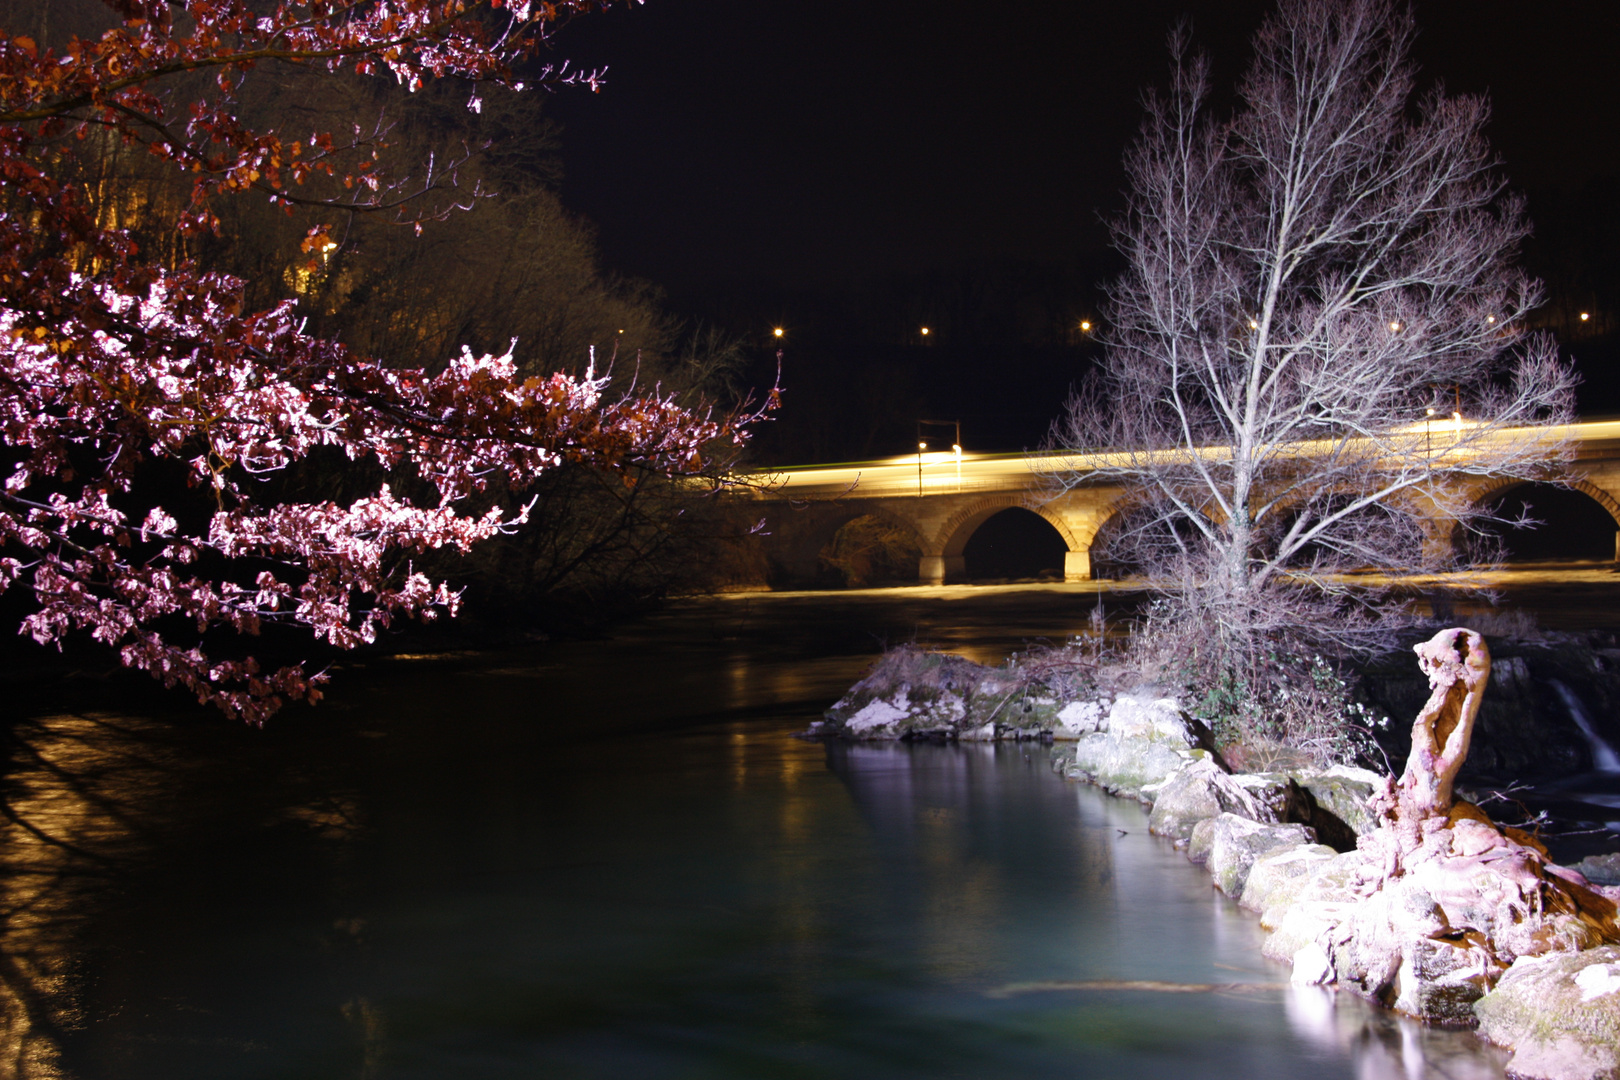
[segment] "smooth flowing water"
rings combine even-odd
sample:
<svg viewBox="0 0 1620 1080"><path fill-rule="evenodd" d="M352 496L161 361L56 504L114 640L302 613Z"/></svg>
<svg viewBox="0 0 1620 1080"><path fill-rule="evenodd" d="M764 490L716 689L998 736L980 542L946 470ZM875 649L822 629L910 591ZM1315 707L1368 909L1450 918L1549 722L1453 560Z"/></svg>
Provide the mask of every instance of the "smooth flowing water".
<svg viewBox="0 0 1620 1080"><path fill-rule="evenodd" d="M1054 777L1041 746L821 745L792 737L856 677L881 640L913 636L990 652L1083 623L1089 608L1010 592L954 604L938 598L722 600L691 604L598 643L541 644L496 655L382 663L343 673L330 702L259 731L154 707L36 709L11 727L4 821L4 1074L28 1078L459 1078L1352 1077L1500 1077L1500 1057L1466 1033L1426 1030L1342 997L1285 988L1286 973L1261 961L1259 928L1167 843L1149 836L1141 808Z"/></svg>

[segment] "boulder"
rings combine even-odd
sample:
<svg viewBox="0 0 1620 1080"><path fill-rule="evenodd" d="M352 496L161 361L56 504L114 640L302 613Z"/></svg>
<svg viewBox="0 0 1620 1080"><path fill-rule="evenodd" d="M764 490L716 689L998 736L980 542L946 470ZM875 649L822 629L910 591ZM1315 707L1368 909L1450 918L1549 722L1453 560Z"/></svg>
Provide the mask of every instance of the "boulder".
<svg viewBox="0 0 1620 1080"><path fill-rule="evenodd" d="M1106 728L1107 700L1066 700L1050 685L1010 663L993 669L956 656L906 646L885 652L866 675L826 712L824 719L811 725L810 734L867 741L926 737L972 741L1067 738Z"/></svg>
<svg viewBox="0 0 1620 1080"><path fill-rule="evenodd" d="M1073 701L1064 705L1056 714L1057 727L1053 731L1059 738L1075 738L1107 729L1107 713L1108 703L1104 701Z"/></svg>
<svg viewBox="0 0 1620 1080"><path fill-rule="evenodd" d="M1298 782L1312 797L1318 811L1339 821L1352 837L1369 835L1377 828L1378 820L1370 805L1372 796L1382 788L1383 776L1369 770L1340 765L1315 774L1302 775ZM1321 835L1330 830L1325 822L1314 819L1310 822ZM1355 846L1352 841L1346 848Z"/></svg>
<svg viewBox="0 0 1620 1080"><path fill-rule="evenodd" d="M1198 822L1226 813L1233 813L1255 820L1274 822L1279 819L1242 783L1243 778L1228 775L1213 758L1204 757L1185 766L1158 785L1150 785L1144 793L1152 796L1153 806L1149 821L1150 832L1178 840L1187 840Z"/></svg>
<svg viewBox="0 0 1620 1080"><path fill-rule="evenodd" d="M1371 858L1366 852L1359 850L1336 855L1314 870L1292 904L1271 906L1262 919L1262 927L1271 931L1261 950L1266 957L1295 966L1298 975L1297 953L1314 943L1331 941L1337 928L1348 921L1352 912L1370 890L1365 882L1373 871ZM1330 967L1325 978L1308 980L1313 983L1331 981L1332 971Z"/></svg>
<svg viewBox="0 0 1620 1080"><path fill-rule="evenodd" d="M1240 897L1251 869L1259 858L1278 849L1314 844L1314 836L1306 826L1295 824L1265 824L1231 813L1222 814L1198 823L1193 830L1189 842L1189 857L1196 861L1204 862L1217 888L1230 897Z"/></svg>
<svg viewBox="0 0 1620 1080"><path fill-rule="evenodd" d="M1271 852L1257 859L1251 868L1239 901L1242 906L1262 914L1273 911L1280 912L1295 901L1314 876L1337 854L1332 848L1319 844L1307 844Z"/></svg>
<svg viewBox="0 0 1620 1080"><path fill-rule="evenodd" d="M1583 876L1590 883L1601 886L1620 886L1620 852L1611 854L1587 856L1571 868Z"/></svg>
<svg viewBox="0 0 1620 1080"><path fill-rule="evenodd" d="M1268 822L1283 822L1294 821L1302 823L1309 807L1308 797L1290 774L1278 772L1262 773L1237 773L1232 779L1247 791L1259 808L1254 820Z"/></svg>
<svg viewBox="0 0 1620 1080"><path fill-rule="evenodd" d="M1067 774L1086 778L1114 794L1151 800L1142 790L1162 782L1196 758L1194 752L1201 739L1190 721L1180 712L1173 698L1160 698L1145 690L1119 696L1112 704L1102 729L1079 737L1075 744L1073 762Z"/></svg>
<svg viewBox="0 0 1620 1080"><path fill-rule="evenodd" d="M1579 952L1554 953L1540 957L1520 957L1502 976L1492 991L1473 1004L1481 1035L1515 1051L1508 1067L1510 1075L1539 1080L1613 1080L1620 1075L1620 947L1610 945Z"/></svg>

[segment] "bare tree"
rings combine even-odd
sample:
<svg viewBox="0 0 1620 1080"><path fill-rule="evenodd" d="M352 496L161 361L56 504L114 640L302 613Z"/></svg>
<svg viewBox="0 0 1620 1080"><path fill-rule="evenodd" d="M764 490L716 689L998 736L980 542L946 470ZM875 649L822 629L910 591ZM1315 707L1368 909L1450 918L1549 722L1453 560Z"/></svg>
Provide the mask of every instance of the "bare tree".
<svg viewBox="0 0 1620 1080"><path fill-rule="evenodd" d="M1141 136L1126 158L1130 203L1113 234L1130 267L1110 288L1105 358L1097 375L1072 397L1051 442L1076 451L1064 485L1123 480L1139 499L1121 536L1135 562L1167 586L1167 601L1230 644L1304 622L1329 639L1349 631L1347 570L1440 570L1449 563L1451 525L1476 520L1480 477L1542 477L1561 452L1555 425L1569 418L1574 380L1548 339L1528 334L1523 325L1542 289L1513 265L1528 228L1520 199L1506 192L1482 133L1489 105L1480 97L1415 92L1411 13L1392 0L1285 0L1263 25L1232 116L1217 116L1211 106L1207 61L1190 53L1184 30L1172 35L1173 75L1168 93L1149 93Z"/></svg>

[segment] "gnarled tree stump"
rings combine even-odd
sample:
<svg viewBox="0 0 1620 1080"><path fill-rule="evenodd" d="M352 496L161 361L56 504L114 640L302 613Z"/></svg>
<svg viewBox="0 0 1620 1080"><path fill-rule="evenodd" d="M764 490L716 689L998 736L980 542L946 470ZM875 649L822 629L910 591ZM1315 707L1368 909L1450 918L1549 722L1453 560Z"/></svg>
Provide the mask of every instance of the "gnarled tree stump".
<svg viewBox="0 0 1620 1080"><path fill-rule="evenodd" d="M1421 667L1428 678L1432 693L1413 725L1411 752L1397 787L1402 817L1417 819L1446 815L1452 808L1454 779L1466 759L1476 718L1490 671L1490 655L1484 639L1475 631L1453 627L1414 647Z"/></svg>

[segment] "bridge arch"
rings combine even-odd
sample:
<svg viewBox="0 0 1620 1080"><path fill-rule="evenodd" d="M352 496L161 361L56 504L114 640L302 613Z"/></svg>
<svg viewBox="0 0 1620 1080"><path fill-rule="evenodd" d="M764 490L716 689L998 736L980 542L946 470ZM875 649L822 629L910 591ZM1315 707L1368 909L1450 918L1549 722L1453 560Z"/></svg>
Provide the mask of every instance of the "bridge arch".
<svg viewBox="0 0 1620 1080"><path fill-rule="evenodd" d="M965 548L976 531L992 517L1009 509L1022 509L1033 513L1053 528L1064 546L1064 575L1066 580L1083 580L1091 577L1087 543L1079 537L1084 525L1071 520L1055 502L1028 491L1008 490L971 499L958 505L933 529L919 566L919 580L936 583L962 578L966 571Z"/></svg>
<svg viewBox="0 0 1620 1080"><path fill-rule="evenodd" d="M828 521L818 534L815 555L819 578L823 573L835 571L843 577L846 585L859 587L887 580L902 580L908 576L922 552L925 538L916 521L887 505L856 506L851 513L843 513Z"/></svg>
<svg viewBox="0 0 1620 1080"><path fill-rule="evenodd" d="M821 555L843 527L862 517L873 517L897 528L910 537L919 550L926 551L929 538L916 518L888 504L888 500L844 500L812 501L796 505L782 499L771 506L766 515L765 534L771 538L766 580L778 587L810 585L823 576Z"/></svg>
<svg viewBox="0 0 1620 1080"><path fill-rule="evenodd" d="M1473 507L1483 508L1492 503L1511 498L1517 492L1531 493L1538 488L1555 496L1552 507L1543 506L1543 510L1552 509L1546 521L1559 524L1552 532L1578 534L1562 536L1565 543L1561 545L1549 535L1541 537L1542 545L1551 542L1554 548L1563 547L1563 552L1541 551L1539 558L1568 558L1576 549L1585 549L1579 557L1592 558L1602 551L1602 556L1620 558L1620 501L1610 491L1578 473L1570 472L1553 482L1518 479L1496 479L1478 488L1471 499ZM1608 536L1600 543L1592 531L1601 527L1604 514L1608 524L1614 531L1611 548ZM1567 500L1569 492L1577 493L1585 499ZM1525 538L1532 548L1539 546L1534 538ZM1562 510L1557 509L1560 501L1564 503ZM1522 548L1518 554L1522 557L1525 553Z"/></svg>
<svg viewBox="0 0 1620 1080"><path fill-rule="evenodd" d="M981 498L959 509L946 519L935 535L935 543L929 548L949 557L961 557L972 534L989 518L1007 509L1023 509L1035 513L1054 528L1070 551L1082 550L1068 522L1046 502L1023 493L1009 492Z"/></svg>
<svg viewBox="0 0 1620 1080"><path fill-rule="evenodd" d="M1559 485L1582 493L1590 497L1607 511L1618 527L1620 527L1620 501L1603 488L1580 476L1567 476L1560 479ZM1493 483L1478 489L1472 500L1474 506L1480 507L1516 489L1535 482L1518 478L1496 479Z"/></svg>

